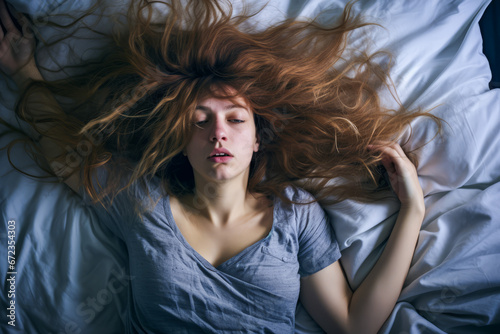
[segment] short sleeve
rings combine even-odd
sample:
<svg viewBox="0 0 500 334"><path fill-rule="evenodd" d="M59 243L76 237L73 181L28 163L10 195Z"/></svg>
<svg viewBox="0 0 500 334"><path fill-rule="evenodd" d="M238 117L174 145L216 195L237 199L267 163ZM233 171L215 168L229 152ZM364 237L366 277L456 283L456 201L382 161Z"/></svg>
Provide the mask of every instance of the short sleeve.
<svg viewBox="0 0 500 334"><path fill-rule="evenodd" d="M337 261L341 256L339 248L332 225L326 213L319 204L316 202L308 205L296 205L299 232L298 236L299 242L299 250L298 254L299 266L299 273L302 278L315 273ZM310 194L304 191L306 195L308 201L313 198Z"/></svg>

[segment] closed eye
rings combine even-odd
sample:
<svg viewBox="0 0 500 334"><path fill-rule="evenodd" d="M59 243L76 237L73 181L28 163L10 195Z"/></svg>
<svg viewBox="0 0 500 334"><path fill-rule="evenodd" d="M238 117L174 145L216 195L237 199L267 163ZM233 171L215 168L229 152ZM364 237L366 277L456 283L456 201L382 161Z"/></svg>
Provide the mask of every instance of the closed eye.
<svg viewBox="0 0 500 334"><path fill-rule="evenodd" d="M201 125L206 123L209 121L203 120L205 121L200 121L193 123L196 125Z"/></svg>
<svg viewBox="0 0 500 334"><path fill-rule="evenodd" d="M203 121L194 122L194 126L195 125L199 127L209 122L207 120L203 120ZM236 124L237 124L245 122L244 120L237 119L233 119L228 121Z"/></svg>

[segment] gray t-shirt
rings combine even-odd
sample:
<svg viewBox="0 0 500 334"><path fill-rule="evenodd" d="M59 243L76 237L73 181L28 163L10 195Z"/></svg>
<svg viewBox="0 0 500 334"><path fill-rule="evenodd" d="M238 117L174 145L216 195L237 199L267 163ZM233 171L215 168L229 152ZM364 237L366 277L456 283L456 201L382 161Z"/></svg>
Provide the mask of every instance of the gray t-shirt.
<svg viewBox="0 0 500 334"><path fill-rule="evenodd" d="M169 197L163 196L152 211L144 215L142 221L132 214L130 201L126 195L117 195L108 213L99 205L92 206L99 220L125 242L128 251L130 275L135 278L131 281L128 310L128 332L133 333L278 333L290 333L294 331L295 314L300 288L300 278L315 273L340 259L340 251L332 228L327 216L319 204L301 205L286 205L276 197L274 201L274 212L272 229L269 234L217 267L213 266L190 246L177 227L172 215ZM307 202L312 196L302 189L289 187L285 191L286 196L294 200Z"/></svg>

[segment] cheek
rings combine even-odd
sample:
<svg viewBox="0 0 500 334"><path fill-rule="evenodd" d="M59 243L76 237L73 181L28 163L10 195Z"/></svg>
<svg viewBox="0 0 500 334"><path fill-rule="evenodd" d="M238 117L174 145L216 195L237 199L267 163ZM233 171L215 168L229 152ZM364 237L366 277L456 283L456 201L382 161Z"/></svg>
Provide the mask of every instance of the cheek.
<svg viewBox="0 0 500 334"><path fill-rule="evenodd" d="M246 128L244 129L235 129L235 130L231 135L235 144L239 142L239 143L243 144L243 146L246 150L249 146L253 146L255 142L255 132L250 128Z"/></svg>
<svg viewBox="0 0 500 334"><path fill-rule="evenodd" d="M198 136L193 135L188 142L184 150L185 151L187 155L192 157L197 155L198 148L200 147L199 141L197 137Z"/></svg>

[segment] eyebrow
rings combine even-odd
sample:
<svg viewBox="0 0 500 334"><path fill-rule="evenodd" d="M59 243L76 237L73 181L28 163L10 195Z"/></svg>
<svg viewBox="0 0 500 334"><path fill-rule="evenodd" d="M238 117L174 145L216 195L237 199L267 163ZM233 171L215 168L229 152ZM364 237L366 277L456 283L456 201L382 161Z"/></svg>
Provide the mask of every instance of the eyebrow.
<svg viewBox="0 0 500 334"><path fill-rule="evenodd" d="M240 105L234 104L230 104L232 105L227 105L224 109L224 110L239 109L243 109L248 111L248 109ZM195 107L197 109L205 111L214 111L209 107L201 105L199 105Z"/></svg>

